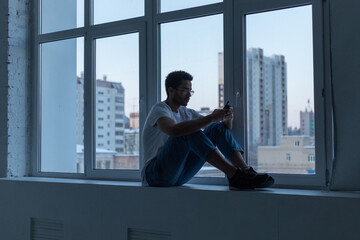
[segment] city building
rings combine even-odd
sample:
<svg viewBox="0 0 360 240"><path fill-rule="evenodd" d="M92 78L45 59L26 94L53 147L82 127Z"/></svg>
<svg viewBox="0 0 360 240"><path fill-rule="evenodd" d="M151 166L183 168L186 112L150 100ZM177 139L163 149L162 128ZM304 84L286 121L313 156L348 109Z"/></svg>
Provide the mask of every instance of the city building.
<svg viewBox="0 0 360 240"><path fill-rule="evenodd" d="M257 156L258 154L258 171L263 172L277 173L292 174L311 174L315 173L315 138L307 136L281 136L279 146L259 146Z"/></svg>
<svg viewBox="0 0 360 240"><path fill-rule="evenodd" d="M125 139L124 135L125 125L124 102L124 88L120 82L113 82L107 81L107 77L105 75L104 78L96 80L96 148L115 151L119 153L123 153L125 148ZM77 114L77 144L83 145L84 117L84 81L83 76L77 78L77 105L78 109Z"/></svg>
<svg viewBox="0 0 360 240"><path fill-rule="evenodd" d="M139 169L139 154L117 154L115 155L114 156L114 169L130 169L134 170Z"/></svg>
<svg viewBox="0 0 360 240"><path fill-rule="evenodd" d="M115 169L116 165L114 164L115 162L115 158L116 152L114 151L104 149L100 148L96 148L96 161L95 168L98 169ZM77 172L80 173L84 173L84 145L77 144L77 150L76 148L77 154Z"/></svg>
<svg viewBox="0 0 360 240"><path fill-rule="evenodd" d="M264 56L264 51L260 48L250 48L247 52L247 111L248 151L248 157L251 165L256 165L257 157L257 146L280 146L280 137L287 134L288 127L287 124L287 67L284 56L280 55L274 55L270 57Z"/></svg>
<svg viewBox="0 0 360 240"><path fill-rule="evenodd" d="M315 128L314 113L312 109L310 107L309 100L308 102L309 106L305 108L305 111L300 111L300 131L301 135L314 136L315 136Z"/></svg>
<svg viewBox="0 0 360 240"><path fill-rule="evenodd" d="M222 52L219 52L218 55L218 79L219 103L219 108L223 108L225 103L224 102L224 57Z"/></svg>
<svg viewBox="0 0 360 240"><path fill-rule="evenodd" d="M125 129L124 133L125 141L125 148L124 153L127 154L135 155L139 156L139 148L140 150L139 143L140 143L139 138L139 128L134 128L136 129Z"/></svg>
<svg viewBox="0 0 360 240"><path fill-rule="evenodd" d="M265 56L262 48L250 48L247 52L247 74L248 114L249 144L256 146L261 145L279 145L280 141L280 136L287 134L287 67L284 56L280 55L274 55L270 57ZM219 108L224 107L224 63L223 52L218 53L219 91Z"/></svg>
<svg viewBox="0 0 360 240"><path fill-rule="evenodd" d="M138 129L139 127L139 112L134 112L130 113L130 123L129 128L132 129Z"/></svg>
<svg viewBox="0 0 360 240"><path fill-rule="evenodd" d="M278 55L274 55L271 57L265 57L262 48L252 48L247 51L247 87L248 115L249 143L257 145L279 145L280 141L280 136L287 134L287 88L286 65L284 56Z"/></svg>

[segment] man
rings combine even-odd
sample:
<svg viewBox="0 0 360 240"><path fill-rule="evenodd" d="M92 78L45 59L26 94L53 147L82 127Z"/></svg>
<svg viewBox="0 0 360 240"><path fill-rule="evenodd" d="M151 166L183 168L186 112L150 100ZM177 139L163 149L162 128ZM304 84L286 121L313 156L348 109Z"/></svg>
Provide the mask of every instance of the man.
<svg viewBox="0 0 360 240"><path fill-rule="evenodd" d="M189 73L182 71L173 71L166 78L165 84L167 96L166 100L153 106L146 120L143 131L143 154L145 165L142 171L142 175L143 183L152 186L179 186L189 181L200 169L206 161L226 174L229 182L229 186L230 190L261 188L270 186L274 183L274 179L266 174L258 174L252 168L247 166L242 157L243 150L231 135L230 131L232 127L233 112L232 108L226 109L216 109L210 115L203 117L195 111L186 107L193 93L191 82L193 78Z"/></svg>

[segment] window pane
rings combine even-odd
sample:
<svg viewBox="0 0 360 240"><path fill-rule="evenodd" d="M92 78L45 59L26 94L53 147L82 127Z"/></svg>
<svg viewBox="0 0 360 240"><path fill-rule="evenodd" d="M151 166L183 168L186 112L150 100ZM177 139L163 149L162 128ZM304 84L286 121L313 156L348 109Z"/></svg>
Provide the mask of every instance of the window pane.
<svg viewBox="0 0 360 240"><path fill-rule="evenodd" d="M222 0L195 0L197 1L191 0L183 0L179 1L169 0L160 0L161 2L161 12L165 12L183 9L195 7L204 5L222 2Z"/></svg>
<svg viewBox="0 0 360 240"><path fill-rule="evenodd" d="M109 22L122 20L137 17L144 16L144 0L94 0L94 24L97 24Z"/></svg>
<svg viewBox="0 0 360 240"><path fill-rule="evenodd" d="M41 172L65 172L69 173L84 172L83 150L83 110L84 101L83 98L83 81L78 77L83 71L83 56L84 38L78 38L52 42L41 44L41 138Z"/></svg>
<svg viewBox="0 0 360 240"><path fill-rule="evenodd" d="M96 39L96 139L96 169L139 169L139 33L129 34L106 38Z"/></svg>
<svg viewBox="0 0 360 240"><path fill-rule="evenodd" d="M246 19L247 69L247 146L249 163L260 171L276 173L315 174L315 159L308 156L315 156L314 105L313 51L312 38L312 6L303 6L294 8L247 15Z"/></svg>
<svg viewBox="0 0 360 240"><path fill-rule="evenodd" d="M84 0L64 0L60 1L48 0L41 0L41 33L47 33L57 31L66 30L78 27L84 27Z"/></svg>
<svg viewBox="0 0 360 240"><path fill-rule="evenodd" d="M218 100L223 92L220 93L220 86L223 86L223 26L223 14L176 22L166 23L161 25L161 91L162 100L166 100L165 79L168 73L177 70L183 70L188 72L193 75L192 87L195 92L190 101L188 107L196 110L205 116L224 103ZM197 176L224 176L222 173L210 165L206 164Z"/></svg>

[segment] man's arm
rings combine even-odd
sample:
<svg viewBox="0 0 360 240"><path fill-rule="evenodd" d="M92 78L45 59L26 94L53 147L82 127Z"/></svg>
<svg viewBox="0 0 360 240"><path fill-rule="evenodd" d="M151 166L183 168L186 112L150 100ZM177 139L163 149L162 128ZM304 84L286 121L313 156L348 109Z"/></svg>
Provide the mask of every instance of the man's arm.
<svg viewBox="0 0 360 240"><path fill-rule="evenodd" d="M198 131L213 122L216 122L224 120L226 115L227 110L221 109L217 109L211 114L207 116L192 120L186 121L176 124L174 120L168 117L163 117L159 119L158 119L156 123L159 128L168 135L172 137L185 136L193 133Z"/></svg>

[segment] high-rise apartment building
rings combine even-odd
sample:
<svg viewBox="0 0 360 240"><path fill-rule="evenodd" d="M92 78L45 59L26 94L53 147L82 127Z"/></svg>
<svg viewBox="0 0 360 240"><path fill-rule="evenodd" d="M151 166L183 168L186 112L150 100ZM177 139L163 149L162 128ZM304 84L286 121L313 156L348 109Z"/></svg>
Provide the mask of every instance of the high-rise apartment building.
<svg viewBox="0 0 360 240"><path fill-rule="evenodd" d="M280 55L274 55L270 57L264 56L262 48L250 48L247 52L247 105L248 147L248 156L250 164L257 165L257 146L280 146L280 137L287 134L287 68L284 56Z"/></svg>
<svg viewBox="0 0 360 240"><path fill-rule="evenodd" d="M311 137L315 136L315 129L314 114L313 110L309 107L308 107L304 110L306 111L300 111L300 134L302 135L311 136Z"/></svg>
<svg viewBox="0 0 360 240"><path fill-rule="evenodd" d="M279 145L281 136L287 134L287 68L284 56L280 55L274 55L270 57L264 56L262 48L250 48L247 52L247 91L248 113L248 134L249 144L254 146L265 145ZM219 108L224 107L224 57L222 52L218 53L219 104Z"/></svg>
<svg viewBox="0 0 360 240"><path fill-rule="evenodd" d="M125 139L124 135L125 127L124 98L124 88L121 83L107 81L106 77L102 80L96 80L96 129L96 148L110 150L122 153L125 151ZM78 132L77 134L78 138L77 143L83 146L84 115L84 87L83 85L84 81L82 77L78 77L77 82L77 105L78 109L77 126Z"/></svg>
<svg viewBox="0 0 360 240"><path fill-rule="evenodd" d="M218 54L218 81L219 101L219 108L223 108L224 106L224 59L223 54L224 53L220 52Z"/></svg>
<svg viewBox="0 0 360 240"><path fill-rule="evenodd" d="M261 145L265 146L270 145L280 145L280 137L283 135L287 135L287 83L286 64L284 56L278 55L267 57L263 55L263 50L259 48L250 48L247 53L247 80L248 124L248 136L250 144Z"/></svg>

